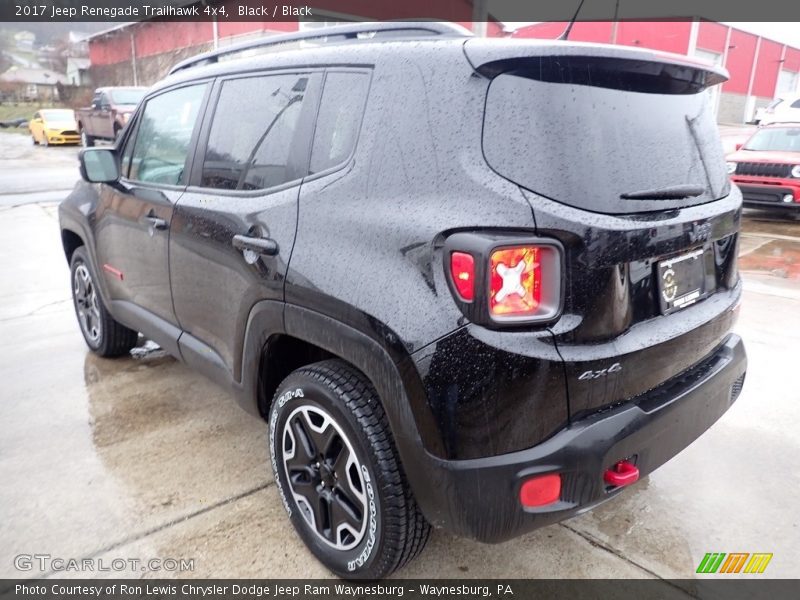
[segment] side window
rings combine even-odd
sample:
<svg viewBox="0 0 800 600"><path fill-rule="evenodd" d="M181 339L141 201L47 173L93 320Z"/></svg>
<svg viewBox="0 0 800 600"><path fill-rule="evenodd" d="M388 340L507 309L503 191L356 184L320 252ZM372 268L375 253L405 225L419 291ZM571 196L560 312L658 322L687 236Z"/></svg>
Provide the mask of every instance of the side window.
<svg viewBox="0 0 800 600"><path fill-rule="evenodd" d="M796 100L791 104L791 108L800 108L800 100Z"/></svg>
<svg viewBox="0 0 800 600"><path fill-rule="evenodd" d="M140 116L132 153L130 153L129 168L126 163L126 156L130 142L123 153L122 167L129 170L129 179L142 182L173 185L185 184L186 174L185 170L189 146L207 84L201 84L182 88L163 93L148 100Z"/></svg>
<svg viewBox="0 0 800 600"><path fill-rule="evenodd" d="M210 131L202 172L201 186L229 190L256 190L270 188L302 177L295 164L293 151L303 142L298 135L301 112L307 96L306 90L310 79L309 75L288 74L251 77L223 82Z"/></svg>
<svg viewBox="0 0 800 600"><path fill-rule="evenodd" d="M316 173L340 164L348 158L355 147L362 119L369 81L367 74L361 73L330 72L326 76L312 150L310 172Z"/></svg>
<svg viewBox="0 0 800 600"><path fill-rule="evenodd" d="M100 95L99 100L100 107L103 108L109 106L109 102L108 95L104 93Z"/></svg>
<svg viewBox="0 0 800 600"><path fill-rule="evenodd" d="M93 96L92 104L93 108L95 106L99 106L101 103L101 94L98 93Z"/></svg>

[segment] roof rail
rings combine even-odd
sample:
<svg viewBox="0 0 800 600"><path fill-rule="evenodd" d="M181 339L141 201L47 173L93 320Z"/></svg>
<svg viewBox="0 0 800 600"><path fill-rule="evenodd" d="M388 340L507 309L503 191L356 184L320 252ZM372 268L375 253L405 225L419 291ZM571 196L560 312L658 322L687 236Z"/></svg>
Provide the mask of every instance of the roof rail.
<svg viewBox="0 0 800 600"><path fill-rule="evenodd" d="M171 75L179 71L195 66L215 63L223 56L240 53L250 50L308 40L323 39L327 42L337 42L353 40L368 36L372 39L385 36L389 38L404 34L408 37L431 36L439 35L443 36L468 37L472 35L470 31L458 24L429 21L391 21L389 22L364 22L326 27L307 31L288 34L276 35L240 43L201 54L182 61L173 66L169 73Z"/></svg>

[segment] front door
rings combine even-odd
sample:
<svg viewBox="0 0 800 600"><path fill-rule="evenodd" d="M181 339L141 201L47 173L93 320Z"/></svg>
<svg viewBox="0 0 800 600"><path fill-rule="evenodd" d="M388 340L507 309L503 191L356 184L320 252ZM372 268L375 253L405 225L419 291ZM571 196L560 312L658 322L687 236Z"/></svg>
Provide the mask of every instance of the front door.
<svg viewBox="0 0 800 600"><path fill-rule="evenodd" d="M101 185L101 200L97 213L95 232L99 269L105 279L112 304L112 313L133 316L137 324L143 321L153 323L156 330L176 323L170 291L168 256L168 243L175 204L184 192L190 160L190 149L197 134L198 117L210 84L201 83L171 89L148 98L136 118L136 123L121 149L121 179L116 185ZM144 325L139 330L165 345L157 331Z"/></svg>
<svg viewBox="0 0 800 600"><path fill-rule="evenodd" d="M221 378L239 380L243 338L250 310L260 300L283 301L284 280L296 230L299 186L306 171L320 76L313 72L272 73L222 79L216 83L202 129L190 186L175 206L170 244L173 303L182 330L181 351L186 362L209 362L220 369Z"/></svg>

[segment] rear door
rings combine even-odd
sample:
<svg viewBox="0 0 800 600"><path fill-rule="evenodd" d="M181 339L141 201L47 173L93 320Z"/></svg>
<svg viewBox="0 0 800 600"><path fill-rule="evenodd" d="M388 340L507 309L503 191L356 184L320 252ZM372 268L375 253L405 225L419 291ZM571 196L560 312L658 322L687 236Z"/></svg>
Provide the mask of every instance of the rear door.
<svg viewBox="0 0 800 600"><path fill-rule="evenodd" d="M205 369L217 369L222 379L239 378L242 339L251 307L260 300L283 301L286 271L296 231L298 196L301 182L306 172L321 75L311 70L242 75L219 79L214 89L212 103L206 115L192 173L192 185L176 206L170 243L171 283L176 314L182 329L181 351L186 362Z"/></svg>
<svg viewBox="0 0 800 600"><path fill-rule="evenodd" d="M175 204L186 189L190 152L199 130L199 117L209 89L210 83L195 83L167 90L150 97L138 115L135 128L123 143L121 151L121 179L117 185L101 185L95 232L99 267L103 272L112 302L112 313L128 315L126 322L135 322L141 331L172 350L176 339L164 339L163 332L176 324L170 291L168 256L168 243Z"/></svg>

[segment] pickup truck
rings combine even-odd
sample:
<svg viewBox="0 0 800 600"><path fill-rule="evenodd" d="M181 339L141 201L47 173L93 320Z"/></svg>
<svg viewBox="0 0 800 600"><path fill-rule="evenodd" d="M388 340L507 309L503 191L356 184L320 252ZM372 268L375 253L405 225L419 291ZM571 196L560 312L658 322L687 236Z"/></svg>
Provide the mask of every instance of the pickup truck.
<svg viewBox="0 0 800 600"><path fill-rule="evenodd" d="M92 147L97 139L114 141L122 130L138 104L148 89L143 87L105 87L96 89L93 98L91 107L75 110L76 118L81 138L81 142L84 147Z"/></svg>

